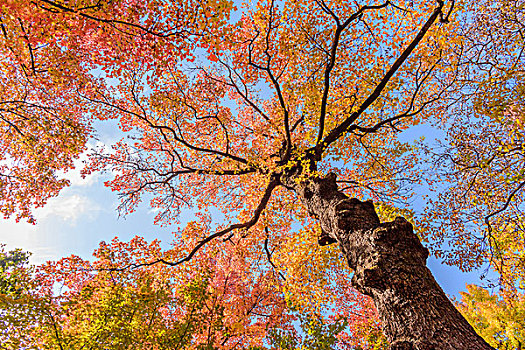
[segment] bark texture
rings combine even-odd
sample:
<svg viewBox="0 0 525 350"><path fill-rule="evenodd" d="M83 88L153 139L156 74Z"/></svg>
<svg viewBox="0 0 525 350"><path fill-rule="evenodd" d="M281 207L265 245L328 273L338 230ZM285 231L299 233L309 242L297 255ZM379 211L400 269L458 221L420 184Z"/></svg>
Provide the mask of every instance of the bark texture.
<svg viewBox="0 0 525 350"><path fill-rule="evenodd" d="M310 213L319 220L323 233L320 239L320 244L327 244L334 240L338 242L351 267L355 272L352 283L357 290L372 297L378 310L383 326L384 333L390 342L392 350L462 350L493 349L474 330L449 300L426 266L428 251L413 232L412 225L400 216L392 222L380 223L372 202L349 198L337 188L335 174L324 178L312 179L298 183L289 178L288 185L293 187Z"/></svg>

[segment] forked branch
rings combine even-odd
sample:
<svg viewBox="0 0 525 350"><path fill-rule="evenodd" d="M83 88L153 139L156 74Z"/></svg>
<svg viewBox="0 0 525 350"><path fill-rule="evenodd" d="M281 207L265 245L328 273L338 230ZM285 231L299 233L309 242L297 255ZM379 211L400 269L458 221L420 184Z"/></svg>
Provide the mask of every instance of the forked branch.
<svg viewBox="0 0 525 350"><path fill-rule="evenodd" d="M393 76L399 69L407 59L424 37L430 28L441 14L444 4L440 1L429 18L412 41L393 64L373 91L361 105L358 110L354 112L336 127L330 131L328 135L311 150L314 151L316 159L320 159L323 152L333 143L348 132L353 122L373 103L377 100L388 83Z"/></svg>
<svg viewBox="0 0 525 350"><path fill-rule="evenodd" d="M192 259L198 251L208 243L229 233L235 230L240 230L242 229L247 230L254 226L258 221L262 213L266 207L273 191L280 183L279 177L277 175L273 174L256 209L255 210L251 219L245 222L234 224L207 237L198 242L196 246L183 258L174 262L161 258L146 263L130 264L121 268L104 269L104 270L117 271L123 271L132 268L136 268L155 265L160 263L171 266L177 266Z"/></svg>
<svg viewBox="0 0 525 350"><path fill-rule="evenodd" d="M322 0L319 5L324 11L332 16L336 22L337 25L330 51L330 55L328 63L325 69L324 76L323 94L320 108L319 131L317 141L318 145L322 140L324 132L327 104L329 94L330 82L330 75L333 68L334 68L337 55L337 50L343 31L355 20L361 17L366 10L383 8L389 5L389 0L380 5L364 6L350 16L345 22L341 24L339 19L328 7Z"/></svg>

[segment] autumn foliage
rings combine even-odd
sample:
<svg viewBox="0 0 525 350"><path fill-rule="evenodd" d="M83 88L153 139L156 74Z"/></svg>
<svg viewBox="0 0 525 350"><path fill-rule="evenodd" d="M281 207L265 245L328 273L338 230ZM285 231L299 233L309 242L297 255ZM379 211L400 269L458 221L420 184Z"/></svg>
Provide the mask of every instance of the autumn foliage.
<svg viewBox="0 0 525 350"><path fill-rule="evenodd" d="M327 286L322 287L326 296L337 299L320 302L313 296L306 295L313 286L305 286L297 282L288 282L287 292L283 293L283 282L276 281L275 272L267 269L263 261L253 260L243 254L242 247L231 247L226 251L209 250L197 265L184 265L178 270L160 264L142 269L119 269L130 264L150 260L162 253L157 240L149 244L139 237L126 244L114 239L110 244L102 243L90 262L74 256L41 266L36 271L27 265L27 256L18 251L2 252L0 263L3 267L0 283L0 304L2 308L0 340L8 348L81 349L85 347L119 349L226 349L238 348L263 349L295 349L298 344L309 345L317 344L316 349L330 349L336 345L350 347L359 344L365 348L381 344L382 338L370 301L352 290L338 291ZM327 316L324 306L335 306ZM298 330L297 323L301 323L304 333Z"/></svg>
<svg viewBox="0 0 525 350"><path fill-rule="evenodd" d="M102 243L91 261L73 257L39 267L32 275L17 264L9 271L21 271L21 292L3 291L6 316L24 312L24 317L4 327L1 336L18 334L12 347L39 344L52 348L222 349L299 348L379 349L387 346L371 301L351 288L352 272L336 246L318 247L318 238L326 233L302 202L295 185L326 177L334 178L344 196L373 200L382 223L402 215L417 225L416 231L438 257L467 270L487 263L500 274L503 287L512 290L523 275L524 110L523 105L523 1L468 1L262 1L239 3L230 1L104 0L0 0L0 211L6 216L35 222L30 212L69 184L61 176L88 147L90 156L82 173L107 172L112 176L105 184L121 196L120 212L129 215L146 197L157 213L155 223L176 227L181 210L191 208L198 219L174 233L174 242L168 250L138 238L130 242ZM92 146L97 134L96 124L109 119L117 121L124 137L113 145ZM447 140L414 143L412 131L417 126L426 133L448 129ZM418 188L436 189L426 212L410 206ZM221 220L211 220L210 210L218 210Z"/></svg>
<svg viewBox="0 0 525 350"><path fill-rule="evenodd" d="M523 293L510 292L505 290L495 293L475 285L467 285L467 291L461 293L461 301L457 304L459 309L482 336L494 347L498 349L521 349L525 343L524 324L525 323L524 312L525 301Z"/></svg>

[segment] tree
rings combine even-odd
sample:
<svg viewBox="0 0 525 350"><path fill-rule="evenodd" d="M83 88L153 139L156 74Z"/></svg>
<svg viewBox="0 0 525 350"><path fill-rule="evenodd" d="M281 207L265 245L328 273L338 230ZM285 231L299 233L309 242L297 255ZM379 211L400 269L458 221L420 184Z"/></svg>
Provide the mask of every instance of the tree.
<svg viewBox="0 0 525 350"><path fill-rule="evenodd" d="M496 294L489 293L487 290L475 285L467 285L467 292L461 293L461 301L457 304L459 309L465 316L477 331L495 348L508 350L513 349L521 349L525 342L524 325L524 297L523 293L509 293L503 290Z"/></svg>
<svg viewBox="0 0 525 350"><path fill-rule="evenodd" d="M28 255L18 250L5 252L3 244L0 251L0 303L1 307L0 315L1 319L0 326L0 338L5 346L19 347L24 340L16 331L18 325L27 326L27 321L26 314L19 310L20 301L26 285L27 275L22 267L27 261ZM6 338L6 333L12 336ZM6 307L14 305L17 307Z"/></svg>
<svg viewBox="0 0 525 350"><path fill-rule="evenodd" d="M10 270L9 281L20 280L19 275L25 276L16 298L8 294L0 294L0 303L3 311L0 316L2 347L8 349L30 348L41 349L212 349L279 349L303 347L309 349L330 349L343 343L364 345L361 349L368 349L367 343L378 343L378 329L367 330L367 323L377 322L376 314L353 317L332 315L331 320L304 307L295 311L290 305L295 302L293 297L285 300L278 284L271 277L274 273L245 258L243 249L231 249L227 251L211 250L207 252L208 259L177 269L162 265L153 265L140 269L123 269L119 267L153 258L162 253L158 240L149 244L141 238L137 237L126 244L115 239L109 244L101 243L92 263L74 256L52 263L48 263L38 268L36 274L30 274L33 269L26 266L26 261L18 263ZM344 339L339 339L350 321L354 324L357 318L360 323L359 334L344 334ZM362 296L346 291L348 296L339 298L348 302L359 302ZM297 319L305 333L297 332L293 324ZM20 252L10 252L6 257L14 256Z"/></svg>
<svg viewBox="0 0 525 350"><path fill-rule="evenodd" d="M166 1L100 0L96 1L4 0L1 8L3 93L2 182L4 214L30 218L30 206L41 205L66 183L56 177L56 170L72 168L72 161L84 148L93 120L116 118L129 137L115 144L112 151L97 150L84 172L109 170L116 175L106 184L121 194L121 211L131 213L144 196L152 195L151 205L159 210L156 222L171 225L184 206L198 209L199 221L178 237L179 244L162 256L131 263L123 268L160 265L175 266L207 260L208 249L242 249L247 260L256 262L263 251L270 266L284 276L308 272L298 264L310 250L298 249L292 222L303 222L305 235L319 235L320 246L336 242L353 273L352 286L373 299L392 349L490 349L447 298L425 265L429 253L404 217L382 223L371 199L384 204L377 207L391 212L410 197L410 187L423 179L416 168L417 148L398 140L398 133L427 120L454 118L458 101L469 101L464 90L473 82L463 79L471 70L490 82L490 73L477 69L481 58L464 49L473 38L469 30L480 25L479 15L504 6L504 2L488 3L405 1L394 2L296 1L245 3L239 12L230 1ZM211 225L207 209L217 207L225 217L224 224ZM335 264L329 267L342 282L349 278L349 273ZM273 263L272 258L294 251L290 262ZM30 164L37 181L22 174L21 165ZM314 292L316 303L324 296ZM344 291L348 283L337 284Z"/></svg>

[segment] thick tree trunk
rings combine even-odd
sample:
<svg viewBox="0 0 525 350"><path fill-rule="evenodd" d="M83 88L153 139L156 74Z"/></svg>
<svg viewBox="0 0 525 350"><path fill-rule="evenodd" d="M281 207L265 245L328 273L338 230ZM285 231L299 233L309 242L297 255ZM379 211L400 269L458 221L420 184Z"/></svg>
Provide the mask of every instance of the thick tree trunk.
<svg viewBox="0 0 525 350"><path fill-rule="evenodd" d="M335 239L340 245L349 265L355 272L352 283L357 290L373 298L383 324L383 330L391 345L391 349L446 350L460 350L492 349L474 330L449 300L426 266L428 251L413 232L412 225L403 218L399 217L393 222L380 223L371 201L362 202L354 198L351 199L338 190L334 174L322 179L314 179L298 184L290 179L288 185L293 186L311 215L315 216L320 222L324 237L320 242Z"/></svg>

